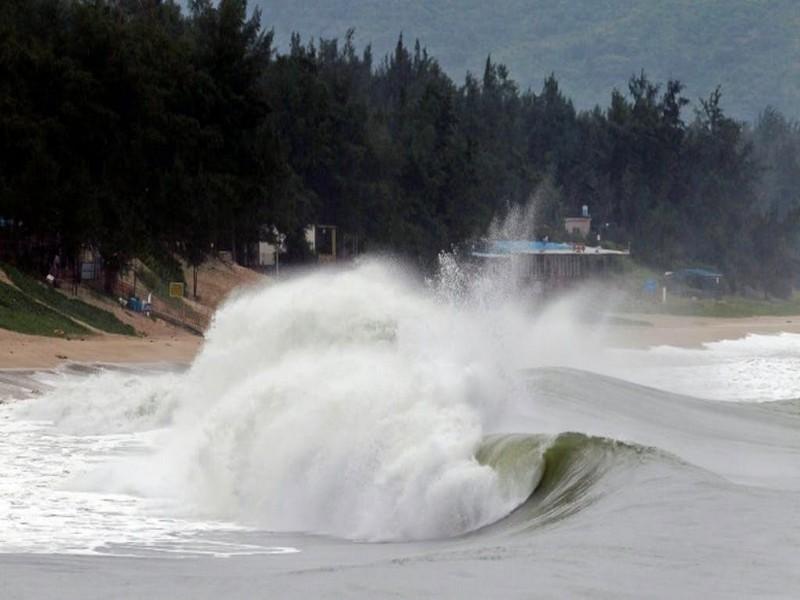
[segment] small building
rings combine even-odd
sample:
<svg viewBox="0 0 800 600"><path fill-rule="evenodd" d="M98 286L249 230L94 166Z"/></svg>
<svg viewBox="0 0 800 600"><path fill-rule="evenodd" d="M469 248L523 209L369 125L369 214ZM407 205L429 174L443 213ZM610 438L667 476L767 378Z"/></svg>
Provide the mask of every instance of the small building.
<svg viewBox="0 0 800 600"><path fill-rule="evenodd" d="M260 267L271 267L275 266L276 262L277 247L272 243L264 241L259 241L257 244L257 265Z"/></svg>
<svg viewBox="0 0 800 600"><path fill-rule="evenodd" d="M308 225L305 231L305 238L312 253L316 254L319 262L335 262L337 257L337 230L336 226L330 225Z"/></svg>
<svg viewBox="0 0 800 600"><path fill-rule="evenodd" d="M721 297L725 290L724 275L716 271L705 268L686 268L677 271L664 273L664 285L670 293L675 295L717 298Z"/></svg>
<svg viewBox="0 0 800 600"><path fill-rule="evenodd" d="M591 217L590 217L588 205L582 205L581 216L571 217L565 218L564 225L566 232L571 235L580 236L584 238L588 238L591 228Z"/></svg>
<svg viewBox="0 0 800 600"><path fill-rule="evenodd" d="M84 246L79 253L79 271L80 281L93 281L99 279L102 274L103 263L102 258L98 251L94 248L90 246Z"/></svg>
<svg viewBox="0 0 800 600"><path fill-rule="evenodd" d="M471 254L476 260L493 262L502 261L510 261L512 268L522 283L530 283L539 282L550 288L556 288L616 271L621 267L620 258L630 255L628 251L611 250L577 243L561 243L521 240L488 240L476 245Z"/></svg>
<svg viewBox="0 0 800 600"><path fill-rule="evenodd" d="M591 218L587 217L569 217L565 219L565 230L572 235L579 235L585 238L587 238L590 232L591 226Z"/></svg>
<svg viewBox="0 0 800 600"><path fill-rule="evenodd" d="M265 271L273 269L277 270L281 259L280 254L286 254L286 236L278 231L277 228L271 225L264 224L259 229L259 234L258 241L248 244L247 251L245 255L243 265L252 268Z"/></svg>

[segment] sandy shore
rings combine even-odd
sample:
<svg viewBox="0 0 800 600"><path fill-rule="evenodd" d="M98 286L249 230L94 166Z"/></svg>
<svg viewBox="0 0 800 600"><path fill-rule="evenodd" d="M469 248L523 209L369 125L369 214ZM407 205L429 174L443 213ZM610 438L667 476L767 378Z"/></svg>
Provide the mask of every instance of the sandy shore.
<svg viewBox="0 0 800 600"><path fill-rule="evenodd" d="M156 362L190 363L202 345L203 338L174 330L144 337L133 337L113 335L93 335L69 340L20 334L0 329L0 369L49 369L66 362L94 362L117 363ZM728 339L737 339L752 334L776 335L785 332L800 334L800 317L760 317L729 319L637 314L618 315L618 320L607 326L604 336L610 346L640 348L663 345L686 347L698 347L705 343Z"/></svg>
<svg viewBox="0 0 800 600"><path fill-rule="evenodd" d="M153 362L190 363L202 344L204 338L180 332L169 335L150 337L134 337L114 335L93 335L80 338L65 339L25 335L0 329L0 369L47 369L55 367L64 362L95 362L118 363Z"/></svg>
<svg viewBox="0 0 800 600"><path fill-rule="evenodd" d="M643 314L616 315L622 320L629 320L632 325L614 324L609 326L607 331L609 343L614 346L641 348L665 345L683 347L699 347L706 343L732 339L739 339L751 334L776 335L784 332L800 334L800 316L729 318L712 318Z"/></svg>
<svg viewBox="0 0 800 600"><path fill-rule="evenodd" d="M121 307L117 303L81 287L78 295L81 300L114 314L120 321L133 327L140 334L136 337L107 334L98 331L89 335L68 339L26 335L0 329L0 369L49 369L68 362L89 363L150 363L155 362L190 363L203 343L203 338L189 333L160 319L149 319ZM268 278L250 269L216 260L207 260L197 271L199 299L187 299L187 303L194 311L203 315L211 315L235 289L263 284ZM13 286L4 272L0 268L0 280ZM192 281L193 272L186 266L185 273L187 281Z"/></svg>

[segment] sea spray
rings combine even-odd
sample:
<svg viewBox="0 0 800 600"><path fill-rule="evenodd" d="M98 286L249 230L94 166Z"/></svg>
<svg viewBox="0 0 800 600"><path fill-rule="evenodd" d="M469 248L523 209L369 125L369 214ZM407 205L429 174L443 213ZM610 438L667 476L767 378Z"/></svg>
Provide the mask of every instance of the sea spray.
<svg viewBox="0 0 800 600"><path fill-rule="evenodd" d="M486 434L514 431L515 421L507 417L530 403L519 369L578 360L589 339L574 319L574 306L568 299L543 311L538 318L531 314L529 296L506 292L509 280L469 265L448 255L442 257L442 271L432 286L422 286L401 267L385 260L365 260L346 268L320 270L246 293L229 301L215 316L202 351L186 373L165 378L102 374L60 398L62 386L37 404L62 407L45 413L60 425L73 429L85 412L89 433L104 423L114 431L164 428L156 438L154 455L121 461L75 477L76 487L176 500L185 512L277 531L306 531L367 540L436 538L461 534L502 518L526 499L535 486L534 463L524 485L501 484L497 470L476 460L476 454Z"/></svg>
<svg viewBox="0 0 800 600"><path fill-rule="evenodd" d="M13 411L18 418L52 422L63 432L74 435L100 435L153 430L169 425L180 398L179 392L183 379L180 373L156 371L143 376L142 372L111 369L103 369L88 375L66 369L61 369L54 372L44 373L37 376L45 391L40 396L14 404Z"/></svg>
<svg viewBox="0 0 800 600"><path fill-rule="evenodd" d="M179 494L210 513L276 531L311 531L358 539L412 539L450 536L465 532L499 519L526 499L532 490L499 486L496 471L477 462L474 455L492 419L515 392L514 364L505 364L502 338L487 330L485 317L467 307L454 308L414 285L398 267L370 261L344 271L318 272L243 296L220 309L208 334L205 347L185 377L169 446L154 459L162 467L168 464L172 478L170 494Z"/></svg>

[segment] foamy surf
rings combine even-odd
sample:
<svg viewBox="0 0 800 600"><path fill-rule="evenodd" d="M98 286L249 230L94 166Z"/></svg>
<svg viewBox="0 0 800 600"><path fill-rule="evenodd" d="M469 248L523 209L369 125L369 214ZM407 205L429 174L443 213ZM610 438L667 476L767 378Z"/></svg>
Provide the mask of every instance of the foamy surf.
<svg viewBox="0 0 800 600"><path fill-rule="evenodd" d="M744 338L707 343L698 349L661 346L644 352L618 351L621 360L615 365L610 363L604 372L631 379L639 383L671 391L715 400L760 402L800 398L800 334L783 333L778 335L749 335ZM624 369L618 365L624 362Z"/></svg>
<svg viewBox="0 0 800 600"><path fill-rule="evenodd" d="M345 270L314 273L236 297L218 312L201 353L186 373L107 370L50 374L40 396L0 408L6 443L0 445L4 507L13 516L1 525L2 551L234 556L255 553L280 555L302 550L301 543L266 543L260 538L307 540L294 534L321 534L357 541L439 540L517 535L568 521L592 525L613 497L635 484L640 495L665 479L682 495L698 484L727 492L726 485L753 484L772 491L798 488L797 447L784 417L677 396L588 373L606 364L601 344L575 320L575 304L567 299L534 316L501 281L469 277L447 256L439 279L423 287L395 265L373 260ZM557 364L578 370L521 369ZM636 379L636 363L630 359L627 379ZM645 362L659 352L629 354ZM712 346L705 351L718 358L729 355ZM24 498L32 487L40 491L33 501Z"/></svg>
<svg viewBox="0 0 800 600"><path fill-rule="evenodd" d="M182 381L170 442L156 457L157 468L170 472L168 489L212 513L273 531L306 531L362 540L427 539L460 535L502 518L531 495L532 485L512 489L499 485L497 472L475 460L475 454L491 418L514 393L514 379L484 318L470 308L455 309L427 291L415 289L399 269L369 262L349 271L308 276L235 299L216 315L204 349Z"/></svg>
<svg viewBox="0 0 800 600"><path fill-rule="evenodd" d="M123 457L138 456L152 451L154 433L107 433L102 435L72 434L58 428L48 421L20 420L8 404L0 407L0 514L0 553L64 553L90 555L109 554L124 556L163 555L177 556L206 555L222 557L248 554L281 554L296 552L295 548L238 543L232 534L244 531L241 526L230 522L192 519L171 499L105 491L103 485L86 486L86 477Z"/></svg>

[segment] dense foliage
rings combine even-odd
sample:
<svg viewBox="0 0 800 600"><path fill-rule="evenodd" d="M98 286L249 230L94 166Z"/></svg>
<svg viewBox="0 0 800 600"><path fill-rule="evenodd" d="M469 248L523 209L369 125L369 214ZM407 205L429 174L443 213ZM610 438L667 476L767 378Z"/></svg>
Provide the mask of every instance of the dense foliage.
<svg viewBox="0 0 800 600"><path fill-rule="evenodd" d="M753 120L763 107L764 98L793 118L800 118L800 4L795 0L616 0L612 2L595 0L438 0L358 0L257 0L268 22L275 27L276 40L282 49L293 30L324 37L343 36L348 29L355 26L361 40L370 41L377 53L389 52L401 31L415 34L431 49L447 73L460 80L467 71L479 72L488 53L510 67L523 88L538 86L544 74L554 71L579 109L606 103L610 89L643 68L657 79L679 75L692 92L693 102L722 85L730 113L740 119Z"/></svg>
<svg viewBox="0 0 800 600"><path fill-rule="evenodd" d="M719 92L711 93L687 124L683 84L673 80L657 86L643 74L631 78L627 92L613 92L609 108L578 113L551 76L539 92L521 92L504 66L487 59L482 77L468 76L462 86L454 83L419 44L410 49L401 38L386 59L375 60L369 47L357 53L351 33L342 41L304 42L295 34L286 54L277 53L257 11L249 16L245 0L193 0L185 14L170 0L8 0L0 6L0 217L24 223L23 236L56 240L65 253L74 254L86 243L99 248L108 261L123 266L132 257L177 251L196 264L210 249L227 249L244 261L253 241L285 231L292 255L304 257L303 228L308 223L337 224L345 241L357 239L361 249L390 250L428 265L440 250L483 234L493 216L537 198L537 235L563 236L561 220L588 204L603 239L627 245L646 263L665 268L685 263L720 267L736 287L747 286L785 295L796 270L800 136L797 125L768 109L752 131L724 114Z"/></svg>

